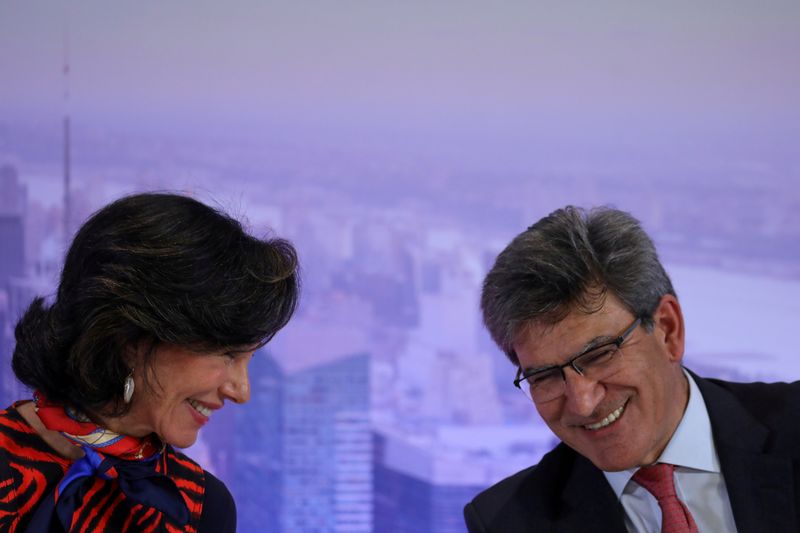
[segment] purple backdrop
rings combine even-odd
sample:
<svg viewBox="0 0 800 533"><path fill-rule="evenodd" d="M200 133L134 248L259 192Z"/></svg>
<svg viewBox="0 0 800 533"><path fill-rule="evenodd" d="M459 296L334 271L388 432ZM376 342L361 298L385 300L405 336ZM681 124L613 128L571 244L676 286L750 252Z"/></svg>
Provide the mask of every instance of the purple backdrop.
<svg viewBox="0 0 800 533"><path fill-rule="evenodd" d="M529 224L563 204L610 204L633 212L653 235L685 309L688 339L686 364L701 374L739 379L794 380L800 376L793 333L800 314L800 68L799 3L786 1L761 5L737 1L721 6L540 2L339 3L195 2L186 5L147 1L123 5L92 1L67 6L52 1L0 3L0 392L5 402L29 395L14 382L9 365L15 319L35 294L51 295L67 239L88 213L125 192L161 189L184 191L244 218L256 234L276 233L297 243L306 284L297 318L256 356L252 366L253 400L220 412L188 452L227 482L237 498L241 531L462 532L461 505L478 490L535 461L554 441L529 404L511 385L513 370L483 332L477 306L481 279L502 246ZM69 215L64 214L64 120L70 118Z"/></svg>

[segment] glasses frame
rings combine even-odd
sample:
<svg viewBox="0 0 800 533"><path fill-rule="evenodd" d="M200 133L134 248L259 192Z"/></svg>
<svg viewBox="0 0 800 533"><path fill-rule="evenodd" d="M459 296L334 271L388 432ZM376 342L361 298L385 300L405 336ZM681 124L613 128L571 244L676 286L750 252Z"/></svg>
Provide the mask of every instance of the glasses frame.
<svg viewBox="0 0 800 533"><path fill-rule="evenodd" d="M642 317L637 317L618 337L611 341L595 346L588 347L561 365L554 365L539 369L528 374L524 375L521 367L518 368L513 384L528 397L532 400L532 393L529 397L522 388L520 384L532 377L547 372L551 372L556 369L560 372L562 380L566 382L565 368L570 367L578 374L583 376L586 369L577 364L580 359L588 354L605 347L615 345L617 350L620 349L623 344L642 322Z"/></svg>

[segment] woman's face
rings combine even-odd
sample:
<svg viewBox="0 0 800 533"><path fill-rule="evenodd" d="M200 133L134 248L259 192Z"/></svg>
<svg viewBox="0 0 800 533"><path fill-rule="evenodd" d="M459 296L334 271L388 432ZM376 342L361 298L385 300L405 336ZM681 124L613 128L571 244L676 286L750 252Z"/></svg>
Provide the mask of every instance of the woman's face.
<svg viewBox="0 0 800 533"><path fill-rule="evenodd" d="M143 436L154 432L165 442L182 448L192 445L196 440L199 429L205 425L216 410L220 409L226 400L242 404L250 399L250 392L247 368L255 348L235 350L221 350L209 353L199 353L177 345L162 344L157 348L152 361L151 373L145 383L142 365L134 366L134 376L135 388L129 413L117 420L110 428L118 432L136 436Z"/></svg>

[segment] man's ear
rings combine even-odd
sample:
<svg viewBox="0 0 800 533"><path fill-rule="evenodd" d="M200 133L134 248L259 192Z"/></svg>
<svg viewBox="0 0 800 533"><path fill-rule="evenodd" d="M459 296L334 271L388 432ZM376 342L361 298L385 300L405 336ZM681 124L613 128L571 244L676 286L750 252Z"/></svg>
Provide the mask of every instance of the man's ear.
<svg viewBox="0 0 800 533"><path fill-rule="evenodd" d="M676 297L670 294L663 295L653 315L658 341L663 343L673 362L681 362L684 353L685 341L685 336L684 321L681 307Z"/></svg>

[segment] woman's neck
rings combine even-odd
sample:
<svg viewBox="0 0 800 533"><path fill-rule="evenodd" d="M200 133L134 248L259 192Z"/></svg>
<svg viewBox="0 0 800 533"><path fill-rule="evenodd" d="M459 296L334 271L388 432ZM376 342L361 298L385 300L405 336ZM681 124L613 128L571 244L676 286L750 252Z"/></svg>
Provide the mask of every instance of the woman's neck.
<svg viewBox="0 0 800 533"><path fill-rule="evenodd" d="M100 421L102 427L116 433L137 438L144 438L153 433L151 426L142 421L135 407L123 415L116 417L103 417Z"/></svg>
<svg viewBox="0 0 800 533"><path fill-rule="evenodd" d="M17 410L23 418L36 432L45 442L49 446L57 453L64 458L71 460L76 460L82 457L84 454L82 450L58 432L46 428L36 413L34 402L27 402L18 406Z"/></svg>

